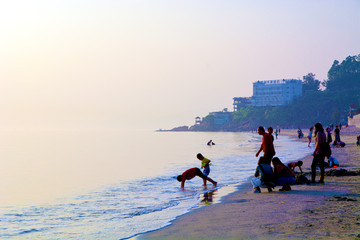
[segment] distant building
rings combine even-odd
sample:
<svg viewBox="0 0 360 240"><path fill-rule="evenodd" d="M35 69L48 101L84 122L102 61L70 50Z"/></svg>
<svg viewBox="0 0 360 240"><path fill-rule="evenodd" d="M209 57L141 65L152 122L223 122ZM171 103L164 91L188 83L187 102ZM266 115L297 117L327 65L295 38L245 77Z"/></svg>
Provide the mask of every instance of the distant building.
<svg viewBox="0 0 360 240"><path fill-rule="evenodd" d="M291 103L294 99L302 95L302 81L294 79L283 79L281 80L276 80L258 81L253 83L253 89L252 106L278 106L287 105Z"/></svg>
<svg viewBox="0 0 360 240"><path fill-rule="evenodd" d="M233 98L234 102L233 103L234 111L237 111L242 107L252 106L250 105L252 104L251 97L235 97Z"/></svg>
<svg viewBox="0 0 360 240"><path fill-rule="evenodd" d="M353 104L349 106L350 110L349 111L349 116L351 117L360 113L357 105L355 104Z"/></svg>
<svg viewBox="0 0 360 240"><path fill-rule="evenodd" d="M195 119L195 125L200 125L202 122L202 120L198 115Z"/></svg>
<svg viewBox="0 0 360 240"><path fill-rule="evenodd" d="M230 123L231 121L231 119L232 113L230 112L225 108L223 111L215 112L208 113L210 114L208 115L213 116L214 122L213 121L214 127L221 127Z"/></svg>

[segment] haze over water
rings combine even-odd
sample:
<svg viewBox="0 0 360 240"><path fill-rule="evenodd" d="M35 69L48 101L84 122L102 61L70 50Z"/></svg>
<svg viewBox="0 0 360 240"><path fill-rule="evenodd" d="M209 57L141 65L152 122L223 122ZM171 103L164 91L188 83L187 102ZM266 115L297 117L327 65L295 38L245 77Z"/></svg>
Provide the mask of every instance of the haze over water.
<svg viewBox="0 0 360 240"><path fill-rule="evenodd" d="M195 158L199 151L212 160L210 177L219 182L218 190L244 181L253 174L257 161L254 155L259 146L261 139L257 134L245 133L158 132L146 131L31 131L5 132L1 133L8 140L0 142L1 165L0 174L0 201L1 239L121 239L165 226L175 217L185 213L200 202L202 194L213 189L211 183L206 190L202 186L202 181L199 177L185 183L185 191L180 191L180 183L174 178L187 169L200 166L200 161ZM279 158L285 160L295 160L312 151L306 145L289 139L281 134L275 144ZM210 138L217 144L211 147L205 145ZM214 191L214 202L219 200L217 196L220 192Z"/></svg>
<svg viewBox="0 0 360 240"><path fill-rule="evenodd" d="M186 184L187 190L182 192L173 177L190 167L199 166L196 155L199 151L214 162L210 175L219 182L219 188L241 182L253 173L257 160L254 155L259 146L259 136L246 133L158 133L133 129L167 129L183 125L192 125L196 116L205 117L208 113L226 108L232 110L233 97L248 97L252 95L252 83L259 80L298 79L312 71L320 81L325 79L334 60L340 60L360 52L360 30L354 27L360 20L360 0L320 0L314 1L292 0L227 1L205 0L194 1L96 0L92 1L78 0L67 1L59 0L14 0L0 2L0 27L0 239L119 239L161 227L199 202L199 197L205 190L201 186L201 181L196 179ZM276 144L278 157L295 161L310 150L280 137ZM213 138L216 146L209 149L204 143Z"/></svg>

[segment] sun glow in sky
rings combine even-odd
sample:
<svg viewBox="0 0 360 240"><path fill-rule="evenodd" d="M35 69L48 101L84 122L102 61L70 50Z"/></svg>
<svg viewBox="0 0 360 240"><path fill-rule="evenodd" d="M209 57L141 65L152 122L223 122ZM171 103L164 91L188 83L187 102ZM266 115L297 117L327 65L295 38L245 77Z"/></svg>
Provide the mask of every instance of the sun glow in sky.
<svg viewBox="0 0 360 240"><path fill-rule="evenodd" d="M23 1L15 0L0 2L0 110L2 114L0 129L41 129L108 128L171 128L176 126L193 124L196 116L204 116L211 112L228 108L232 111L232 97L251 97L253 81L289 78L300 79L311 71L320 80L324 80L334 60L342 61L345 57L360 54L360 0L325 0L305 1L267 0L251 1L239 0L217 1L209 0L189 1L101 0L85 1L80 0L64 1Z"/></svg>

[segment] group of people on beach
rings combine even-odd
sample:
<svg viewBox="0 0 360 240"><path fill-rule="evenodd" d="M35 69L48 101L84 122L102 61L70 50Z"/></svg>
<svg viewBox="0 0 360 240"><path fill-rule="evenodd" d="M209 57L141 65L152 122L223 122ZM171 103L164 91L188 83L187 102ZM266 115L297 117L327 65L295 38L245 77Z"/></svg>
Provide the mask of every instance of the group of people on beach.
<svg viewBox="0 0 360 240"><path fill-rule="evenodd" d="M262 143L258 151L255 156L258 157L262 151L263 152L263 156L259 158L258 165L255 172L254 177L251 181L254 189L254 193L259 193L261 192L260 188L267 188L270 193L274 187L278 185L282 186L278 191L287 191L291 190L290 184L291 185L295 183L295 175L293 171L281 161L278 157L274 157L276 154L275 149L273 143L274 139L271 134L273 128L269 127L266 133L264 127L260 126L257 131L259 135L262 135ZM291 163L292 170L297 166L301 169L302 163ZM272 162L273 168L271 165Z"/></svg>
<svg viewBox="0 0 360 240"><path fill-rule="evenodd" d="M264 152L264 156L260 157L255 174L255 178L252 179L252 183L254 188L254 193L261 193L260 187L267 188L270 193L276 185L280 185L283 187L279 191L288 191L292 188L289 186L295 184L295 174L294 170L297 166L300 171L300 176L304 177L301 167L304 163L301 161L295 162L291 162L286 165L281 162L279 158L273 157L275 153L272 143L269 139L269 134L265 132L263 127L259 127L258 134L263 135L263 139L261 147L256 155L257 157L262 150ZM337 159L331 156L331 150L330 145L332 141L331 133L327 127L327 136L321 123L316 123L314 127L309 129L309 136L308 134L309 141L308 145L310 146L313 130L315 137L315 148L313 154L313 160L311 166L311 179L310 183L315 184L317 166L320 168L320 175L318 183L322 184L324 183L325 167L335 168L339 166ZM335 131L335 141L340 142L340 132L336 130L340 127L336 126ZM298 133L298 137L301 138L303 134L299 127ZM324 162L326 156L328 159L328 164ZM270 166L272 162L274 169Z"/></svg>
<svg viewBox="0 0 360 240"><path fill-rule="evenodd" d="M260 193L262 188L267 188L270 193L276 186L281 186L280 191L291 191L291 185L295 184L296 177L294 169L298 166L301 176L303 173L301 167L304 163L301 161L292 162L285 164L277 157L274 157L276 154L274 146L273 128L269 127L267 133L264 128L261 126L257 128L257 133L262 136L262 143L255 156L258 157L262 151L264 155L260 157L255 172L254 177L251 181L254 189L254 193ZM325 167L336 167L340 165L335 158L331 156L331 151L330 144L332 139L327 128L327 136L324 129L320 123L316 123L313 128L310 128L308 138L310 135L309 146L310 144L312 135L314 130L315 140L315 149L313 153L313 160L311 166L311 179L310 183L315 183L316 173L317 166L320 168L320 175L318 183L322 184L324 183ZM211 161L200 153L196 156L201 162L201 168L203 171L196 167L187 170L177 177L177 179L181 184L181 188L184 188L185 182L197 176L203 179L203 184L205 187L208 180L210 182L216 187L218 183L209 177ZM335 141L340 141L340 134L335 131ZM324 161L326 156L328 159L328 165Z"/></svg>

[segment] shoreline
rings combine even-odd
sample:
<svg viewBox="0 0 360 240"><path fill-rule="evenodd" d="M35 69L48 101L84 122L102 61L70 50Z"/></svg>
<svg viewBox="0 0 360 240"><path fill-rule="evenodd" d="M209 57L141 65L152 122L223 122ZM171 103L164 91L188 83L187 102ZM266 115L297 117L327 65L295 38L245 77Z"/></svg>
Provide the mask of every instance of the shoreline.
<svg viewBox="0 0 360 240"><path fill-rule="evenodd" d="M250 181L234 185L235 191L221 197L217 202L207 206L199 206L182 215L177 217L166 226L162 228L137 235L130 239L201 239L205 238L218 239L230 238L235 239L269 239L298 238L333 238L333 234L338 236L334 238L349 238L360 237L352 231L348 232L336 231L338 224L328 226L321 215L317 214L317 220L328 227L315 228L316 224L307 218L314 218L314 209L321 209L327 205L336 208L338 202L355 203L360 200L360 193L353 190L360 184L360 178L359 175L351 177L347 176L341 177L325 176L325 185L294 185L291 192L278 192L278 186L272 194L264 191L260 194L253 194ZM342 154L343 150L347 150L346 145L345 148L333 148L333 154L340 162L340 169L354 170L359 168L359 162L349 159L348 154ZM352 147L351 139L360 133L360 128L351 127L341 131L348 148ZM304 163L303 172L309 172L313 156L309 155L301 159ZM282 130L281 134L297 139L295 128L290 130ZM352 227L360 231L360 220L354 217L355 223ZM334 215L342 215L341 211L330 212ZM356 213L360 214L359 206L354 206ZM332 216L327 220L331 221L337 218ZM358 150L355 154L357 158L360 154ZM306 137L299 140L307 142ZM345 177L346 182L342 183ZM316 235L312 235L315 230ZM326 208L321 211L326 211Z"/></svg>

